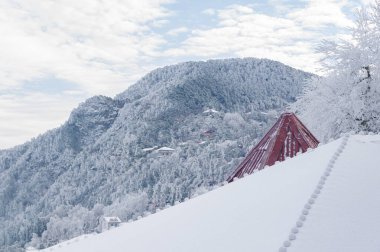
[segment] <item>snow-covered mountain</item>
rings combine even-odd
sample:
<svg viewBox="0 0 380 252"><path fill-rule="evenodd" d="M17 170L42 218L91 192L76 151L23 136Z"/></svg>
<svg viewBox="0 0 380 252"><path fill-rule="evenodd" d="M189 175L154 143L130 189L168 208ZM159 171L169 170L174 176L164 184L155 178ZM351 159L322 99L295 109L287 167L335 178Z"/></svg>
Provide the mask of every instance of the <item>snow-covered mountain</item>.
<svg viewBox="0 0 380 252"><path fill-rule="evenodd" d="M49 246L72 237L97 230L99 217L103 215L117 215L123 220L135 218L147 211L152 211L206 190L225 180L245 153L271 125L275 119L277 112L281 111L301 93L305 80L309 79L312 75L273 61L248 58L246 59L214 60L203 62L188 62L155 70L113 99L102 96L90 98L73 111L65 124L15 148L0 151L0 248L5 251L15 251L29 241L36 246ZM164 145L175 150L165 154L156 150Z"/></svg>
<svg viewBox="0 0 380 252"><path fill-rule="evenodd" d="M173 251L184 252L203 251L238 252L251 251L334 252L338 251L353 252L363 251L370 252L378 252L380 247L380 184L380 171L378 167L380 160L380 135L348 135L340 139L298 156L272 166L205 194L138 220L99 234L92 234L81 236L59 244L43 251L66 252L103 252L107 251L116 252L128 251L135 252L148 252L153 251L162 252Z"/></svg>

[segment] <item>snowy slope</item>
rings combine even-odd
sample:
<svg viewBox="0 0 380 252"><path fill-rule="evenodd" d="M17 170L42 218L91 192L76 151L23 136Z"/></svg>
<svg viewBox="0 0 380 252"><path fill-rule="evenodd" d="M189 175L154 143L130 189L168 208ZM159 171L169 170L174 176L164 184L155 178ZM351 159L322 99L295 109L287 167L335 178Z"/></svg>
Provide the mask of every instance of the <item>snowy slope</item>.
<svg viewBox="0 0 380 252"><path fill-rule="evenodd" d="M306 251L310 252L331 251L364 251L368 252L373 251L380 251L380 159L379 155L380 151L380 137L366 136L355 136L350 138L347 145L336 162L317 202L313 207L307 220L302 230L294 243L294 247L289 251Z"/></svg>
<svg viewBox="0 0 380 252"><path fill-rule="evenodd" d="M380 162L380 136L351 136L347 139L341 139L319 147L315 150L288 160L193 199L131 223L125 223L121 227L96 235L82 236L47 249L45 251L73 252L128 251L192 251L322 251L327 252L346 251L380 251L380 241L377 237L380 233L380 174L378 167ZM290 240L291 246L281 248L285 240L285 245L289 245L288 237L293 231L295 235ZM316 198L313 204L307 204L314 194ZM300 216L305 216L298 224L298 229L294 229ZM303 213L305 205L309 210ZM323 177L327 170L329 176ZM322 185L320 190L316 187Z"/></svg>

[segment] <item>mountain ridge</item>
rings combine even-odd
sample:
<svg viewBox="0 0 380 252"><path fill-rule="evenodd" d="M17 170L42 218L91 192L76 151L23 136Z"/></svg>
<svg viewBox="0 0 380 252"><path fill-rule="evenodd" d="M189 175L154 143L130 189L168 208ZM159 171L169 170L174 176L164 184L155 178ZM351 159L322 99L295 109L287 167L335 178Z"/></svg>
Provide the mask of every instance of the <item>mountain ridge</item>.
<svg viewBox="0 0 380 252"><path fill-rule="evenodd" d="M187 62L154 70L114 99L100 95L90 98L73 110L68 120L60 127L49 131L25 144L0 152L0 197L5 203L0 209L1 228L0 235L0 247L20 247L33 238L42 247L51 245L79 234L96 231L99 217L106 214L119 215L123 220L134 218L143 213L184 198L211 187L224 180L248 149L265 131L275 119L274 115L281 111L301 93L305 80L314 76L273 61L248 58L244 59L214 60L203 62ZM159 157L154 153L145 153L142 149L155 146L169 146L176 150L167 157ZM215 116L206 116L201 112L211 107L220 113Z"/></svg>

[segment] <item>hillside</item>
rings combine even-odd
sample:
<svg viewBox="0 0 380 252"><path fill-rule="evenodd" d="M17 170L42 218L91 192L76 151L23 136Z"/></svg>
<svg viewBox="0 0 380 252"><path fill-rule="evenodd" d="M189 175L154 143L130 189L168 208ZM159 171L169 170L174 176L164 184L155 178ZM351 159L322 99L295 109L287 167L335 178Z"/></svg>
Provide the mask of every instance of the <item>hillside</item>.
<svg viewBox="0 0 380 252"><path fill-rule="evenodd" d="M246 152L271 125L279 111L292 102L302 92L304 83L312 75L273 61L249 58L245 59L215 60L204 62L189 62L154 70L114 99L102 96L90 98L73 111L65 124L42 135L20 146L7 150L0 151L0 203L0 249L15 251L33 238L32 244L42 248L84 233L98 231L98 219L104 215L117 215L123 220L133 219L147 211L152 211L204 191L225 180ZM174 152L166 156L159 156L156 151L145 151L156 146L173 148Z"/></svg>
<svg viewBox="0 0 380 252"><path fill-rule="evenodd" d="M255 251L334 252L338 251L353 252L361 251L376 252L380 247L378 236L380 232L380 193L379 186L380 172L378 168L380 147L380 135L355 135L345 137L293 158L282 162L205 194L136 221L128 223L100 234L92 234L78 237L43 251L68 252L80 252L84 251L101 252L107 251L116 252L129 251L134 252L155 251L159 252L174 251L186 252L201 251Z"/></svg>

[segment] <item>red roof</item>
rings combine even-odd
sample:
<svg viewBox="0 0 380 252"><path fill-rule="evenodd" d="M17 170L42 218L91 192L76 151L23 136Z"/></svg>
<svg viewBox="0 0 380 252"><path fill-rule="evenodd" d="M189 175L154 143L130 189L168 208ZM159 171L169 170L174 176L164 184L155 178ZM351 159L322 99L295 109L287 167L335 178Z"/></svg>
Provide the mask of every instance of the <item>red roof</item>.
<svg viewBox="0 0 380 252"><path fill-rule="evenodd" d="M293 113L286 112L282 114L276 123L262 139L249 153L227 180L229 182L233 181L234 178L240 178L244 176L244 174L250 174L254 172L254 170L260 170L267 166L271 166L277 161L283 161L287 157L293 157L300 151L304 152L309 148L315 148L318 146L319 142L312 134Z"/></svg>

